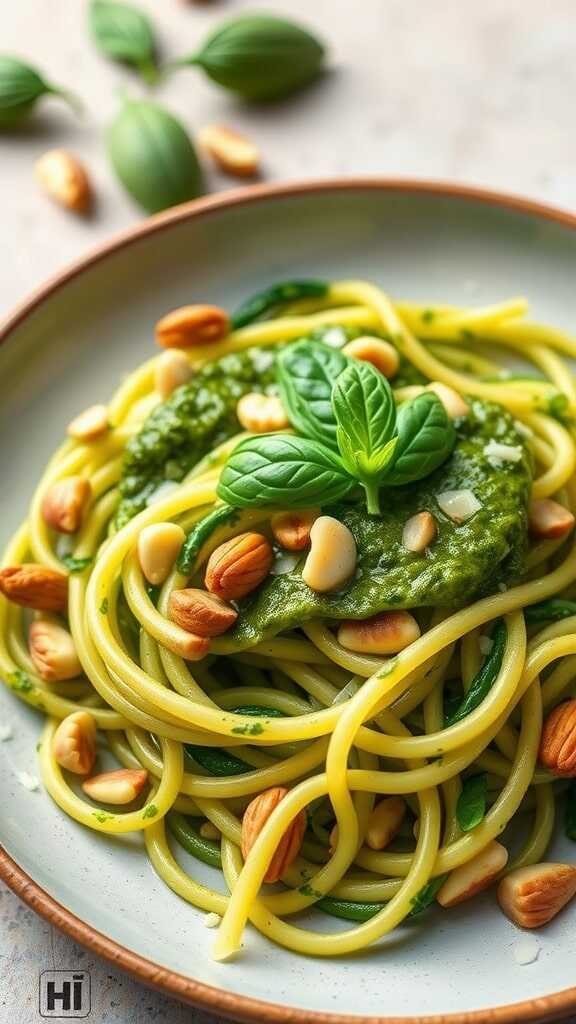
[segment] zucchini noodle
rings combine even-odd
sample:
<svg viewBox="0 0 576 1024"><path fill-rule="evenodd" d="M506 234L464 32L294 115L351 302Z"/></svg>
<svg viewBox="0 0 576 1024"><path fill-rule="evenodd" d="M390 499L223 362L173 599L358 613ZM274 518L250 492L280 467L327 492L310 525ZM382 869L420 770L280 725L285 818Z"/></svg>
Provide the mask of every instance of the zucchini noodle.
<svg viewBox="0 0 576 1024"><path fill-rule="evenodd" d="M471 861L496 839L511 850L506 871L540 862L551 843L562 782L538 762L544 715L576 691L576 614L570 614L576 579L576 548L565 535L528 535L526 504L512 511L524 529L522 559L501 583L488 565L472 600L414 601L415 638L387 654L346 644L337 625L347 615L303 615L287 625L277 607L278 624L240 642L235 630L207 640L202 657L191 653L191 630L171 617L172 595L188 587L202 588L212 552L250 531L270 538L281 503L226 511L218 490L221 473L240 442L257 437L237 426L212 436L196 459L174 470L176 455L169 449L163 479L125 521L116 517L125 489L127 454L163 408L154 356L128 377L108 402L109 429L94 440L67 439L52 457L34 493L27 518L7 546L1 565L10 569L31 563L68 575L68 604L61 614L0 595L0 675L14 695L47 718L38 748L42 782L55 803L80 825L111 836L138 831L154 870L184 902L221 918L213 956L223 961L238 953L247 921L271 940L299 954L327 957L348 954L376 942L411 915L432 903L446 875ZM309 291L285 288L286 302L214 342L185 349L192 379L214 363L258 350L264 366L270 354L301 338L323 341L335 350L361 335L384 339L397 350L398 384L390 380L400 409L432 381L451 389L466 403L495 403L513 425L531 475L530 501L554 500L569 514L576 511L576 381L566 360L576 358L576 339L531 320L523 298L475 309L392 300L371 283L344 280ZM78 788L83 779L63 768L54 737L62 721L77 711L93 717L105 763L145 777L144 789L123 809L91 799ZM180 525L192 550L188 567L173 563L160 586L151 586L144 573L138 542L144 528L162 523ZM68 628L83 672L75 680L43 678L28 642L31 621ZM45 518L46 495L72 476L91 485L80 528L66 539ZM403 800L404 817L392 839L380 846L370 839L375 805L389 797ZM263 820L242 856L243 816L249 802L277 786L288 790ZM284 867L279 888L264 885L275 851L304 814L304 840ZM486 775L486 808L469 831L460 814L469 779ZM194 859L222 872L217 890L196 879ZM317 914L314 929L287 920L305 909ZM495 441L496 460L521 457ZM347 926L327 927L327 914L347 920ZM234 601L240 626L249 601ZM510 372L510 357L525 364L518 374ZM377 614L395 614L397 609L391 600ZM307 556L300 551L282 578ZM285 557L275 544L274 567ZM553 609L564 601L567 611L556 617Z"/></svg>

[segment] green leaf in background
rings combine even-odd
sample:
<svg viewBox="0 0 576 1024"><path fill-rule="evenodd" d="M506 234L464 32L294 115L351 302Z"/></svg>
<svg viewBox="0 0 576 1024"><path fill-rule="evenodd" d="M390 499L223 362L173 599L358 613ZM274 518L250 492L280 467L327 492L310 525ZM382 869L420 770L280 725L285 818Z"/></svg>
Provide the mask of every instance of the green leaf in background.
<svg viewBox="0 0 576 1024"><path fill-rule="evenodd" d="M108 144L110 159L118 177L134 200L149 213L154 213L197 197L203 191L203 177L194 147L182 125L163 108L147 101L126 99L109 131Z"/></svg>
<svg viewBox="0 0 576 1024"><path fill-rule="evenodd" d="M324 444L337 451L336 420L331 401L332 387L339 376L351 361L339 351L321 343L303 340L287 346L280 353L278 359L278 380L281 397L289 419L293 426L301 433Z"/></svg>
<svg viewBox="0 0 576 1024"><path fill-rule="evenodd" d="M487 775L483 773L466 778L457 802L456 813L458 824L462 832L469 832L478 826L484 818L486 813L487 793Z"/></svg>
<svg viewBox="0 0 576 1024"><path fill-rule="evenodd" d="M576 782L572 781L565 795L565 832L567 837L571 840L576 842Z"/></svg>
<svg viewBox="0 0 576 1024"><path fill-rule="evenodd" d="M136 68L147 82L153 83L158 77L155 55L155 44L153 30L149 19L134 6L112 0L91 0L89 12L90 26L95 42L102 53L113 60L128 64Z"/></svg>
<svg viewBox="0 0 576 1024"><path fill-rule="evenodd" d="M237 329L252 323L268 313L287 303L306 298L320 298L326 296L329 290L329 283L318 280L309 279L307 280L294 280L276 284L251 297L241 304L231 318L232 328Z"/></svg>
<svg viewBox="0 0 576 1024"><path fill-rule="evenodd" d="M441 401L433 393L421 395L409 402L402 404L399 409L397 419L398 441L391 470L386 477L386 486L400 486L426 477L442 464L452 452L456 437L454 427Z"/></svg>
<svg viewBox="0 0 576 1024"><path fill-rule="evenodd" d="M316 441L287 434L270 434L248 439L240 444L231 455L222 472L217 490L218 496L229 504L238 507L260 507L268 505L305 508L337 501L351 491L357 483L345 471L338 457Z"/></svg>
<svg viewBox="0 0 576 1024"><path fill-rule="evenodd" d="M16 128L28 118L41 96L52 95L62 97L76 112L81 108L78 100L68 91L48 83L38 71L16 57L0 55L0 130L8 130Z"/></svg>
<svg viewBox="0 0 576 1024"><path fill-rule="evenodd" d="M198 65L218 84L252 101L266 101L284 98L311 82L320 73L325 53L322 43L303 27L285 19L264 15L244 15L226 22L209 37L200 51L177 62L176 66Z"/></svg>

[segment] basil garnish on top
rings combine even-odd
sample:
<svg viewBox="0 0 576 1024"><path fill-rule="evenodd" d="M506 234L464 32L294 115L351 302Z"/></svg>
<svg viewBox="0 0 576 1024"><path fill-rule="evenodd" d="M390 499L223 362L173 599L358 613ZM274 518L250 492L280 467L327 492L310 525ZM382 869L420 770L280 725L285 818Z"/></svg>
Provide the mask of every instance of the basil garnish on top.
<svg viewBox="0 0 576 1024"><path fill-rule="evenodd" d="M445 461L454 447L456 434L453 425L441 401L431 392L417 397L412 401L404 403L399 409L396 424L398 440L394 454L394 461L386 480L386 486L399 486L427 476Z"/></svg>
<svg viewBox="0 0 576 1024"><path fill-rule="evenodd" d="M304 340L288 346L280 354L278 360L278 379L281 397L291 423L299 433L316 440L338 452L336 417L331 402L334 383L352 361L339 351L321 343Z"/></svg>
<svg viewBox="0 0 576 1024"><path fill-rule="evenodd" d="M312 279L288 281L276 284L254 295L241 304L231 318L232 329L238 329L252 323L267 314L276 310L284 304L305 298L321 298L326 296L330 286L328 282Z"/></svg>

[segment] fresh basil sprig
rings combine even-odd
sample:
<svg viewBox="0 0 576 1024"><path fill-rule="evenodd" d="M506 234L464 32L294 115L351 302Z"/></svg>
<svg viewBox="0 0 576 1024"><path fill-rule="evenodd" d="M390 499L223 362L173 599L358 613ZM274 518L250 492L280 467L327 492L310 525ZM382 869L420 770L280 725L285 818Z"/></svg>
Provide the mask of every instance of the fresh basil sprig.
<svg viewBox="0 0 576 1024"><path fill-rule="evenodd" d="M44 96L52 95L61 97L77 112L80 108L80 104L73 94L64 89L49 83L36 69L15 57L0 54L0 130L9 130L19 127L31 114L38 100Z"/></svg>
<svg viewBox="0 0 576 1024"><path fill-rule="evenodd" d="M113 60L128 64L136 68L148 83L154 83L158 78L158 72L155 53L155 42L153 28L148 18L134 6L114 0L92 0L89 11L90 26L95 42L102 53Z"/></svg>
<svg viewBox="0 0 576 1024"><path fill-rule="evenodd" d="M487 800L487 778L486 773L472 776L465 780L463 787L457 802L456 813L458 824L462 832L471 831L479 825L485 817Z"/></svg>
<svg viewBox="0 0 576 1024"><path fill-rule="evenodd" d="M333 386L351 361L339 351L323 344L302 340L286 347L278 357L278 381L282 400L290 422L299 432L326 445L338 452L336 417L332 405Z"/></svg>
<svg viewBox="0 0 576 1024"><path fill-rule="evenodd" d="M455 443L455 432L453 424L442 403L434 393L419 395L414 400L401 405L398 413L396 426L398 435L393 464L386 478L386 486L399 486L427 476L442 464L450 454Z"/></svg>
<svg viewBox="0 0 576 1024"><path fill-rule="evenodd" d="M287 434L269 434L244 440L234 451L223 468L217 490L218 496L230 505L241 507L275 505L306 508L337 501L346 496L356 485L356 481L347 474L339 458L327 448L313 440Z"/></svg>
<svg viewBox="0 0 576 1024"><path fill-rule="evenodd" d="M252 323L270 312L287 303L306 298L321 298L326 296L329 290L329 283L324 281L311 279L304 279L278 283L254 295L243 302L231 317L232 328L237 329Z"/></svg>
<svg viewBox="0 0 576 1024"><path fill-rule="evenodd" d="M379 487L385 477L397 443L395 402L387 379L368 362L351 361L336 380L332 390L331 402L337 425L337 441L344 465L350 474L361 482L366 492L368 513L379 514Z"/></svg>

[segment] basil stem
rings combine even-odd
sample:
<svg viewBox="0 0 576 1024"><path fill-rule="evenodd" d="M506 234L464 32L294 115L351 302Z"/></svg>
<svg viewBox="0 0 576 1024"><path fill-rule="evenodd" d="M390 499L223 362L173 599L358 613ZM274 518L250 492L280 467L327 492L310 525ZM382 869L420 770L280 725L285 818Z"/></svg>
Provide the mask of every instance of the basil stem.
<svg viewBox="0 0 576 1024"><path fill-rule="evenodd" d="M129 194L149 213L154 213L194 198L201 193L203 186L202 174L194 147L182 125L160 106L146 101L126 99L109 131L109 155L117 175Z"/></svg>
<svg viewBox="0 0 576 1024"><path fill-rule="evenodd" d="M149 19L134 6L114 0L92 0L89 11L90 26L95 42L102 53L113 60L128 64L136 68L148 83L154 83L159 77L155 57L155 43L153 30Z"/></svg>
<svg viewBox="0 0 576 1024"><path fill-rule="evenodd" d="M196 524L187 536L180 553L177 564L178 570L182 573L190 573L194 565L197 555L204 544L217 528L234 523L239 514L237 509L227 505L222 505L211 512Z"/></svg>
<svg viewBox="0 0 576 1024"><path fill-rule="evenodd" d="M351 361L339 351L321 343L302 340L286 347L278 356L277 371L281 398L291 424L302 434L338 451L336 432L337 426L331 399L333 385Z"/></svg>
<svg viewBox="0 0 576 1024"><path fill-rule="evenodd" d="M310 280L294 280L275 284L251 297L242 304L231 317L231 322L233 329L238 329L256 321L266 314L276 309L284 304L305 298L325 297L329 290L329 283L319 280L308 279Z"/></svg>
<svg viewBox="0 0 576 1024"><path fill-rule="evenodd" d="M565 599L550 599L528 607L524 609L524 616L527 624L531 624L550 621L555 622L571 616L576 615L576 602Z"/></svg>
<svg viewBox="0 0 576 1024"><path fill-rule="evenodd" d="M456 816L461 832L471 831L478 826L485 817L487 800L487 775L483 773L467 778L464 782L463 787L458 799L456 809Z"/></svg>
<svg viewBox="0 0 576 1024"><path fill-rule="evenodd" d="M174 837L182 847L194 857L211 866L218 868L222 866L221 859L220 844L203 838L192 826L189 820L179 813L172 811L166 817L168 828Z"/></svg>
<svg viewBox="0 0 576 1024"><path fill-rule="evenodd" d="M73 94L62 88L48 83L36 69L15 57L0 54L0 130L8 130L19 127L31 114L37 102L42 96L53 95L62 98L78 113L81 108L80 102Z"/></svg>
<svg viewBox="0 0 576 1024"><path fill-rule="evenodd" d="M347 900L342 900L330 897L325 897L317 902L316 906L320 909L332 916L342 919L357 922L364 922L369 920L382 910L387 905L383 903L369 902L364 903Z"/></svg>
<svg viewBox="0 0 576 1024"><path fill-rule="evenodd" d="M576 842L576 782L571 782L565 796L565 810L564 819L566 836L571 840Z"/></svg>
<svg viewBox="0 0 576 1024"><path fill-rule="evenodd" d="M490 653L474 678L468 691L458 707L445 722L447 727L459 722L478 707L482 702L494 684L501 667L507 640L507 630L504 622L499 620L494 630L492 639L493 645Z"/></svg>

